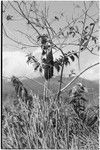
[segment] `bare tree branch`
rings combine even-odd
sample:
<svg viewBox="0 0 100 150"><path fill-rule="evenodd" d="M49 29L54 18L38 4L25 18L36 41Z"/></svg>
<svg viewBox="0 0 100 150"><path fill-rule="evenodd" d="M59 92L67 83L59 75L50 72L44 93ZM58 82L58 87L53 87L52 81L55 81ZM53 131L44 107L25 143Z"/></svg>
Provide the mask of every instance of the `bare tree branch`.
<svg viewBox="0 0 100 150"><path fill-rule="evenodd" d="M96 63L90 66L85 69L80 73L69 83L63 88L62 87L61 92L68 88L75 80L85 72L91 68L97 66L95 65L99 65L99 61L98 63Z"/></svg>
<svg viewBox="0 0 100 150"><path fill-rule="evenodd" d="M34 39L32 38L33 37L19 30L15 30L18 32L26 36L29 41L33 44L34 44L34 46L38 47L39 46L40 47L39 43ZM33 43L34 40L35 43Z"/></svg>
<svg viewBox="0 0 100 150"><path fill-rule="evenodd" d="M11 40L19 45L30 47L37 47L39 46L30 45L20 42L14 39L8 35L3 25L3 28L5 36Z"/></svg>
<svg viewBox="0 0 100 150"><path fill-rule="evenodd" d="M17 3L18 7L19 8L21 13L18 12L14 6L13 5L14 10L15 10L28 21L33 28L38 34L39 35L41 35L37 29L35 28L31 22L26 16L20 6L18 2L16 0L15 2Z"/></svg>

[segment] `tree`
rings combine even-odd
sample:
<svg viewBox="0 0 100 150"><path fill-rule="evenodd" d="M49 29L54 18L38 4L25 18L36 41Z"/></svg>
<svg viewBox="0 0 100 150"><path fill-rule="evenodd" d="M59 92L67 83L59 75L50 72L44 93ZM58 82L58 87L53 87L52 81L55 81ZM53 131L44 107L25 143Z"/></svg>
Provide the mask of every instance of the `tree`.
<svg viewBox="0 0 100 150"><path fill-rule="evenodd" d="M60 11L62 12L57 13L52 16L50 16L51 10L49 3L45 1L46 2L26 1L8 1L6 2L2 2L3 8L3 34L20 48L24 50L29 48L40 47L41 47L41 62L38 61L33 55L28 53L27 56L28 58L27 63L35 63L35 70L39 70L40 72L44 72L44 77L46 81L50 80L53 77L54 73L54 69L55 67L58 72L60 72L60 82L59 87L56 98L57 106L57 108L61 106L59 101L61 93L66 87L70 86L70 85L77 77L81 75L84 71L81 73L67 85L62 89L62 85L63 73L65 66L67 67L69 65L77 59L78 59L78 65L80 70L80 54L84 52L84 51L88 51L93 55L98 55L99 46L98 43L98 23L99 19L98 14L92 14L91 10L98 7L97 2L90 1L92 2L81 2L80 4L76 3L74 3L74 11L78 9L79 15L78 14L74 14L70 17L66 16L66 12ZM7 26L9 26L9 25L13 27L13 32L17 36L13 37L12 37L7 30ZM58 50L61 55L55 60L54 59L54 53L58 52ZM58 110L57 112L56 116L58 116ZM25 30L27 26L28 30ZM20 34L22 37L24 38L20 38Z"/></svg>
<svg viewBox="0 0 100 150"><path fill-rule="evenodd" d="M98 15L94 13L94 17L89 11L94 8L97 7L97 2L82 2L83 4L82 6L76 3L76 5L74 2L74 9L79 9L81 13L80 14L79 16L72 15L72 16L69 22L66 18L66 13L62 11L58 14L57 14L52 17L50 17L50 7L48 2L43 2L43 4L41 7L41 2L31 1L33 2L23 1L19 1L21 2L16 1L10 2L3 2L3 31L4 35L14 42L22 49L26 49L30 47L41 47L42 51L41 55L42 57L42 66L35 58L33 59L34 56L28 55L28 62L32 61L33 60L37 66L33 69L37 70L38 68L41 73L43 69L44 71L44 76L46 80L50 79L53 75L53 68L55 67L59 73L60 70L60 81L59 90L59 94L61 89L62 83L62 78L63 74L64 66L68 66L73 60L74 62L77 57L79 61L80 59L80 53L87 50L91 53L95 55L97 55L96 49L97 50L99 49L98 42ZM6 23L9 23L9 25L14 25L19 22L19 25L17 25L17 31L14 27L14 32L18 33L19 38L17 41L17 34L15 38L10 36L7 31L7 27ZM60 51L61 52L61 56L57 59L54 62L53 57L53 53L56 53L56 51ZM26 31L23 31L22 28L20 30L20 26L26 26L30 30ZM20 39L20 35L24 37L25 37L25 41ZM61 26L55 27L56 23L61 24ZM63 21L64 19L64 24L62 28L62 19ZM72 46L73 46L77 47L74 51ZM51 51L51 55L47 56ZM71 51L67 49L72 48ZM79 69L80 67L80 61L79 63ZM46 58L43 57L46 55ZM49 61L46 59L50 59ZM23 23L23 25L20 24Z"/></svg>

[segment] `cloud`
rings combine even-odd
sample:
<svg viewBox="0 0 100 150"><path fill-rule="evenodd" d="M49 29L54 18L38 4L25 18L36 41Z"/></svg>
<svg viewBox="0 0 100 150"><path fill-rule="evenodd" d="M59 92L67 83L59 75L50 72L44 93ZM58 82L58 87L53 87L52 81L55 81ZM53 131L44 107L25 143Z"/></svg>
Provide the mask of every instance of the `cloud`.
<svg viewBox="0 0 100 150"><path fill-rule="evenodd" d="M84 79L95 80L99 79L99 68L100 70L99 66L97 66L95 67L90 69L84 73L81 77L86 78Z"/></svg>
<svg viewBox="0 0 100 150"><path fill-rule="evenodd" d="M26 62L27 60L26 53L18 51L4 51L3 54L3 76L10 77L14 75L18 77L26 76L27 77L32 78L40 76L40 73L38 71L34 71L34 67L32 65L28 65ZM94 80L99 79L99 69L97 65L96 67L92 68L84 73L81 77L86 78L84 79ZM71 69L75 69L75 72L78 73L78 70L77 61L73 62L75 63L71 63L71 65L67 67L65 67L64 72L64 76L68 77L68 73L69 74ZM32 52L35 57L40 61L41 59L41 48L40 48L36 49L36 50ZM87 65L89 66L94 63L90 60L85 63L84 62L84 61L80 64L85 64L81 66L81 70L85 69L87 66ZM60 54L62 53L58 52L54 54L54 59L58 58ZM56 71L55 70L55 75L58 75Z"/></svg>
<svg viewBox="0 0 100 150"><path fill-rule="evenodd" d="M26 62L27 60L26 53L18 51L4 51L3 54L3 76L8 77L10 77L14 75L18 77L25 76L33 78L34 77L38 77L40 75L38 71L34 71L34 68L31 63L29 66ZM41 48L37 48L37 49L32 52L32 53L39 61L40 63L41 61ZM59 55L61 53L55 53L54 58L56 59Z"/></svg>
<svg viewBox="0 0 100 150"><path fill-rule="evenodd" d="M3 52L3 75L8 77L12 77L10 76L14 75L18 77L21 76L34 77L39 76L38 72L34 72L34 69L32 65L28 65L26 62L27 60L26 54L23 52L16 51L14 52L7 51Z"/></svg>

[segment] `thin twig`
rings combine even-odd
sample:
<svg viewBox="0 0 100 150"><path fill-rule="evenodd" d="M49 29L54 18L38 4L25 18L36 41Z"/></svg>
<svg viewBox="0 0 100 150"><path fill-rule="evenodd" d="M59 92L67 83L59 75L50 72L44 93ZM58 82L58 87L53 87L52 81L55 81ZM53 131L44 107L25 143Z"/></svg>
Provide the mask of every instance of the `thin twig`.
<svg viewBox="0 0 100 150"><path fill-rule="evenodd" d="M36 47L38 46L30 45L26 44L18 41L8 35L3 25L3 31L4 29L5 36L14 42L20 45L28 47Z"/></svg>
<svg viewBox="0 0 100 150"><path fill-rule="evenodd" d="M73 79L72 80L71 82L67 84L64 88L61 89L61 92L68 88L75 80L85 72L91 68L97 66L95 65L99 65L99 61L98 63L96 63L88 67L80 73Z"/></svg>
<svg viewBox="0 0 100 150"><path fill-rule="evenodd" d="M26 36L29 41L33 44L38 44L33 46L35 46L39 47L37 46L41 47L40 46L37 41L32 38L33 37L19 30L15 30L18 32ZM35 43L32 42L34 41ZM31 41L32 39L33 41ZM30 41L30 39L31 39L31 40Z"/></svg>
<svg viewBox="0 0 100 150"><path fill-rule="evenodd" d="M38 34L39 35L41 35L37 29L35 28L31 22L26 16L20 6L18 2L16 0L15 2L17 3L19 10L20 8L21 13L18 12L14 6L13 5L14 10L15 10L23 17L28 21L33 28Z"/></svg>
<svg viewBox="0 0 100 150"><path fill-rule="evenodd" d="M85 14L84 18L82 31L81 36L81 40L83 37L83 35L86 22L87 13L88 9L86 11L86 7L85 6L85 11L84 14ZM79 56L78 61L79 71L80 69L80 55L81 49L81 45L80 43L79 52ZM85 5L85 1L84 4Z"/></svg>

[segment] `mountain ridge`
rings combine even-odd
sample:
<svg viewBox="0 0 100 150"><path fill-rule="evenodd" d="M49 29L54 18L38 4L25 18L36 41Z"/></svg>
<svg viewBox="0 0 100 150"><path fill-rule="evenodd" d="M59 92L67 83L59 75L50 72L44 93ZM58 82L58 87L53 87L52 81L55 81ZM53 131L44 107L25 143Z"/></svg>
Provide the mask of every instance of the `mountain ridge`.
<svg viewBox="0 0 100 150"><path fill-rule="evenodd" d="M76 81L72 83L68 89L64 91L64 94L61 94L65 97L64 98L67 96L68 92L68 90L70 90L77 82L81 82L84 86L86 86L89 92L87 92L91 95L89 95L89 99L94 99L95 97L96 101L98 101L99 93L99 80L98 83L96 79L96 82L81 78L79 78L75 80ZM42 77L37 77L39 78L27 79L29 78L21 80L23 84L27 89L28 91L32 90L33 92L34 93L40 96L44 95L43 94L43 85L44 81ZM10 97L15 97L15 92L14 87L13 87L11 82L7 82L4 78L3 80L2 89L2 97L3 95L2 100L5 101L8 95ZM56 93L58 91L59 83L60 85L59 79L60 81L60 76L56 76L55 78L52 78L49 84L49 89L54 93ZM73 78L73 77L68 78L64 77L63 76L62 84L62 88L70 82Z"/></svg>

